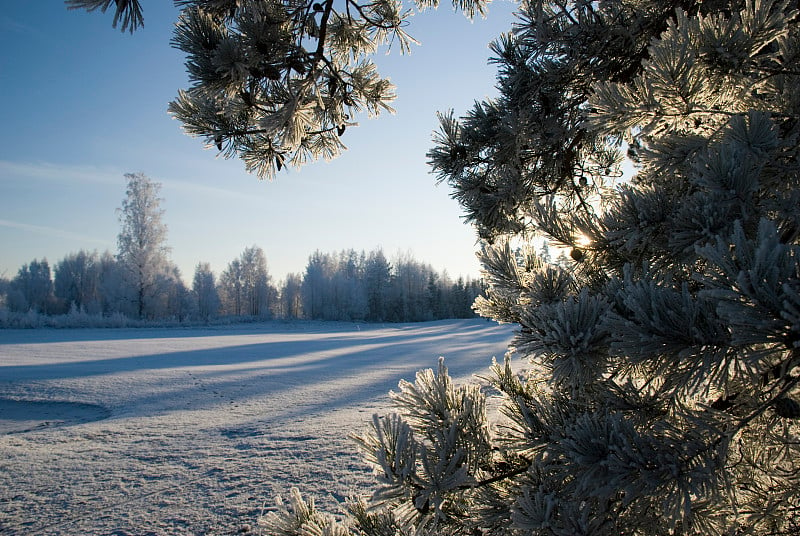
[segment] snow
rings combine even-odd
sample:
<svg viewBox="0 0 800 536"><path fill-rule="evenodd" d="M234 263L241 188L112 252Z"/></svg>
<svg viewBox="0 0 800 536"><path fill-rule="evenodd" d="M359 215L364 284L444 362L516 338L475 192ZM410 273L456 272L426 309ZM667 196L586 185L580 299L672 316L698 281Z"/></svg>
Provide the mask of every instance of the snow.
<svg viewBox="0 0 800 536"><path fill-rule="evenodd" d="M275 497L297 487L327 511L335 512L339 501L351 494L368 492L372 477L347 435L366 429L373 413L384 413L389 407L388 393L402 379L413 380L416 370L435 367L441 354L456 382L474 381L474 374L485 374L493 356L502 357L512 336L512 329L479 319L412 324L376 325L301 322L176 329L0 330L0 534L87 535L233 534L248 531L275 502Z"/></svg>

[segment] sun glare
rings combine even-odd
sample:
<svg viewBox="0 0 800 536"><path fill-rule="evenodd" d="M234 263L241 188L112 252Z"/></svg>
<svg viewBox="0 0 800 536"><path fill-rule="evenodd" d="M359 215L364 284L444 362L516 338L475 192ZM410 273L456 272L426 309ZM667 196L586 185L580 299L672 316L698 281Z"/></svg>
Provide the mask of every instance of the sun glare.
<svg viewBox="0 0 800 536"><path fill-rule="evenodd" d="M581 248L586 248L591 245L592 241L589 237L583 234L578 234L575 239L575 245Z"/></svg>

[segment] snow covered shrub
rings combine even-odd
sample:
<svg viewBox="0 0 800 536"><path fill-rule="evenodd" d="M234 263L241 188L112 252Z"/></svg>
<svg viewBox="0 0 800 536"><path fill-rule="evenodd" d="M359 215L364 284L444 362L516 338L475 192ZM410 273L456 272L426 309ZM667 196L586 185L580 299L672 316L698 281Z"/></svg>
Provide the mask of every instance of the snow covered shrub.
<svg viewBox="0 0 800 536"><path fill-rule="evenodd" d="M312 534L318 536L346 536L350 533L329 514L320 513L315 510L313 500L305 501L302 497L298 489L294 488L291 491L291 503L288 509L279 496L277 503L277 512L272 512L260 520L260 524L267 534L274 536L292 536L298 534Z"/></svg>
<svg viewBox="0 0 800 536"><path fill-rule="evenodd" d="M70 309L66 316L66 324L70 327L90 327L92 324L92 315L89 315L83 307L77 307L74 302L70 305Z"/></svg>

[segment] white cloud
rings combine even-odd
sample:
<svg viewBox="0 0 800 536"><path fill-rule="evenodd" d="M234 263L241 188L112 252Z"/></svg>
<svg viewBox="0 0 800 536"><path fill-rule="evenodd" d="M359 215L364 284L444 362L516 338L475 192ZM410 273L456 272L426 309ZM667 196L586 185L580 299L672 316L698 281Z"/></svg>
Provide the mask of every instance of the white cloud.
<svg viewBox="0 0 800 536"><path fill-rule="evenodd" d="M224 198L250 202L256 200L260 196L236 190L233 186L230 188L222 188L194 182L176 179L170 179L162 180L156 177L151 177L152 179L161 183L164 189L171 189L195 195L199 195L215 201Z"/></svg>
<svg viewBox="0 0 800 536"><path fill-rule="evenodd" d="M213 200L224 198L242 201L252 201L260 196L251 192L241 192L233 187L227 188L212 186L203 183L171 178L163 179L144 170L124 170L112 167L102 167L44 162L16 162L4 160L0 160L0 176L5 180L33 179L47 181L65 182L73 184L100 184L118 187L120 192L124 192L125 184L124 174L131 172L142 172L155 181L161 183L164 189L169 189L200 196Z"/></svg>
<svg viewBox="0 0 800 536"><path fill-rule="evenodd" d="M0 219L0 227L4 227L53 237L97 244L102 245L107 245L108 241L85 235L47 226L34 225L25 223Z"/></svg>
<svg viewBox="0 0 800 536"><path fill-rule="evenodd" d="M35 37L39 39L43 38L45 34L41 31L34 27L23 23L5 15L1 15L0 18L0 28L3 32L20 34Z"/></svg>
<svg viewBox="0 0 800 536"><path fill-rule="evenodd" d="M115 185L124 185L122 178L123 172L113 168L100 168L92 166L86 166L66 165L43 162L30 163L26 162L14 162L0 159L0 176L10 179L28 178L72 183L76 182Z"/></svg>

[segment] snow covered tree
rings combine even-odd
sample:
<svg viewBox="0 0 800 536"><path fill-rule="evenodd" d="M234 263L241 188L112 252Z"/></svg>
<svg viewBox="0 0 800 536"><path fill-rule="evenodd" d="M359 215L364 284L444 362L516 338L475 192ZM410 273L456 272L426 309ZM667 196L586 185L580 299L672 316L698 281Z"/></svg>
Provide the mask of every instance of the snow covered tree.
<svg viewBox="0 0 800 536"><path fill-rule="evenodd" d="M544 240L539 251L538 257L545 263L549 263L553 262L552 256L550 252L550 248L547 240Z"/></svg>
<svg viewBox="0 0 800 536"><path fill-rule="evenodd" d="M45 314L53 312L55 304L50 266L46 259L39 260L35 259L29 263L22 266L15 277L10 281L8 296L8 306L11 311L24 312L31 310Z"/></svg>
<svg viewBox="0 0 800 536"><path fill-rule="evenodd" d="M241 316L244 310L244 303L242 284L241 263L238 258L230 262L227 267L220 276L218 283L218 292L221 302L221 309L224 314L228 315Z"/></svg>
<svg viewBox="0 0 800 536"><path fill-rule="evenodd" d="M474 386L453 386L445 367L421 373L392 396L398 412L378 419L359 441L380 480L369 506L355 504L350 519L339 524L317 513L296 495L293 506L265 518L268 533L299 534L317 524L331 534L545 534L549 535L796 534L800 531L800 151L800 15L792 3L768 0L696 2L560 1L523 1L517 28L496 42L500 97L479 103L463 119L445 113L430 160L440 179L447 182L486 242L481 253L489 295L476 304L483 315L520 325L511 350L531 365L522 371L509 360L494 366L492 383L505 396L500 427L488 427L484 395ZM522 256L510 245L536 237L569 250L571 259L566 268L542 262L530 246ZM625 147L635 176L620 181ZM293 515L297 528L284 529Z"/></svg>
<svg viewBox="0 0 800 536"><path fill-rule="evenodd" d="M116 28L120 22L122 31L129 31L132 33L137 29L142 26L144 21L142 9L139 0L65 0L65 4L71 9L84 9L88 11L100 10L104 14L113 2L115 8L112 26Z"/></svg>
<svg viewBox="0 0 800 536"><path fill-rule="evenodd" d="M447 182L485 242L481 255L489 290L476 306L483 315L520 326L507 360L493 367L493 385L505 398L499 427L488 426L484 394L476 385L454 386L441 362L438 371L424 371L393 395L397 413L374 418L372 430L357 439L379 481L369 503L355 503L344 522L319 513L298 495L263 520L268 534L442 535L793 534L800 532L800 189L800 14L793 3L776 0L571 0L521 0L518 25L495 43L499 97L478 103L462 119L445 112L429 159L440 180ZM278 2L196 0L184 15L175 40L187 53L195 86L173 103L172 111L190 130L265 177L289 162L333 153L354 106L379 105L389 100L377 77L359 85L338 72L378 41L403 29L398 3L345 4L335 11L332 2L292 6ZM540 238L571 253L554 265L542 262L530 247L518 256L516 242ZM626 153L634 171L631 180L620 180ZM531 365L523 371L512 366L512 354ZM85 7L110 1L75 0Z"/></svg>
<svg viewBox="0 0 800 536"><path fill-rule="evenodd" d="M169 270L168 255L169 249L166 245L167 228L162 219L164 212L160 205L162 200L159 196L161 185L141 173L126 173L125 177L127 181L126 195L118 212L121 228L117 238L118 248L117 259L124 272L125 281L132 288L133 311L137 318L156 315L158 306L154 302L159 298L165 273Z"/></svg>
<svg viewBox="0 0 800 536"><path fill-rule="evenodd" d="M337 313L337 320L350 321L364 320L367 315L367 300L364 282L364 269L365 257L363 252L359 255L354 249L340 251L336 264L336 269L331 282L333 289Z"/></svg>
<svg viewBox="0 0 800 536"><path fill-rule="evenodd" d="M130 316L136 316L134 290L126 280L127 270L116 257L106 250L100 257L100 292L103 314L111 314L118 313Z"/></svg>
<svg viewBox="0 0 800 536"><path fill-rule="evenodd" d="M221 275L218 286L223 313L239 316L271 317L271 308L277 300L277 292L271 283L271 278L267 269L266 258L262 249L256 246L245 248L240 257L230 262L227 268Z"/></svg>
<svg viewBox="0 0 800 536"><path fill-rule="evenodd" d="M432 319L432 313L429 308L429 303L427 299L429 276L435 272L431 267L414 259L409 252L398 254L393 260L392 282L387 309L387 320L399 322L412 321L424 321Z"/></svg>
<svg viewBox="0 0 800 536"><path fill-rule="evenodd" d="M260 247L254 246L245 249L240 258L242 270L242 287L244 292L245 314L260 317L271 317L271 309L277 299L277 292L272 283L272 278L268 271L266 256Z"/></svg>
<svg viewBox="0 0 800 536"><path fill-rule="evenodd" d="M475 301L483 292L482 286L479 281L469 278L459 277L456 282L451 284L448 289L447 298L450 317L455 318L471 318L475 316L473 305Z"/></svg>
<svg viewBox="0 0 800 536"><path fill-rule="evenodd" d="M8 294L10 287L10 281L0 274L0 311L6 310L8 306Z"/></svg>
<svg viewBox="0 0 800 536"><path fill-rule="evenodd" d="M215 276L211 269L210 264L201 262L196 266L193 281L192 291L197 303L197 312L200 318L207 321L218 314L220 305L220 298L216 287Z"/></svg>
<svg viewBox="0 0 800 536"><path fill-rule="evenodd" d="M308 319L333 319L336 310L331 311L331 304L333 300L330 282L336 268L330 255L316 250L309 258L304 275L301 289L303 309Z"/></svg>
<svg viewBox="0 0 800 536"><path fill-rule="evenodd" d="M97 252L87 252L82 250L76 253L69 254L55 265L54 290L55 295L67 309L73 307L95 315L100 312L101 303L100 290L100 258Z"/></svg>
<svg viewBox="0 0 800 536"><path fill-rule="evenodd" d="M367 320L374 321L382 321L386 319L388 298L391 280L392 267L380 248L369 253L365 261L364 275L365 279L365 288L367 303Z"/></svg>
<svg viewBox="0 0 800 536"><path fill-rule="evenodd" d="M303 279L301 275L292 273L287 275L286 279L281 286L280 294L281 314L282 318L295 319L303 318L302 289Z"/></svg>
<svg viewBox="0 0 800 536"><path fill-rule="evenodd" d="M450 283L449 279L436 273L431 266L414 260L410 254L401 255L391 264L386 259L382 251L378 249L367 254L346 249L336 254L324 253L317 251L309 257L301 288L304 316L311 319L347 321L372 321L409 322L458 317L464 318L474 316L470 307L481 288L476 282L461 282L462 287L458 289Z"/></svg>
<svg viewBox="0 0 800 536"><path fill-rule="evenodd" d="M193 295L184 282L179 268L175 265L168 262L165 269L159 276L158 286L160 289L158 297L153 305L155 316L183 321L196 313L196 302Z"/></svg>

